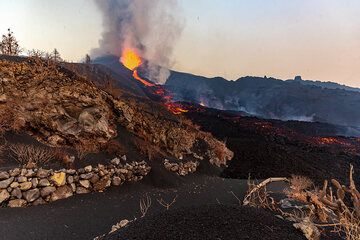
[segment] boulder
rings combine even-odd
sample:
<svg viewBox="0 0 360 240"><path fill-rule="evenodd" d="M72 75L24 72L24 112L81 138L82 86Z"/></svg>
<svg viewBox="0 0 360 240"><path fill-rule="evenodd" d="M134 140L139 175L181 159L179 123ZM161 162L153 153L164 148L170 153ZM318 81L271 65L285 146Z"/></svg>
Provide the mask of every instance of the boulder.
<svg viewBox="0 0 360 240"><path fill-rule="evenodd" d="M2 189L4 190L0 190L0 203L4 202L5 201L10 198L10 195L6 189Z"/></svg>
<svg viewBox="0 0 360 240"><path fill-rule="evenodd" d="M51 178L51 179L54 183L57 186L61 186L65 185L66 181L66 174L64 172L60 172L58 173L54 173L54 174Z"/></svg>
<svg viewBox="0 0 360 240"><path fill-rule="evenodd" d="M78 187L76 190L76 194L85 194L91 192L89 190L83 187Z"/></svg>
<svg viewBox="0 0 360 240"><path fill-rule="evenodd" d="M74 181L74 177L70 175L70 176L67 177L67 183L72 184Z"/></svg>
<svg viewBox="0 0 360 240"><path fill-rule="evenodd" d="M30 182L24 182L19 184L21 185L19 187L21 191L25 191L30 189L32 187L32 183Z"/></svg>
<svg viewBox="0 0 360 240"><path fill-rule="evenodd" d="M17 179L18 182L20 183L27 182L27 177L23 176L19 176Z"/></svg>
<svg viewBox="0 0 360 240"><path fill-rule="evenodd" d="M120 177L114 177L112 180L112 185L117 186L121 185L122 181Z"/></svg>
<svg viewBox="0 0 360 240"><path fill-rule="evenodd" d="M18 207L25 207L27 203L26 200L22 199L13 199L15 200L10 200L8 206L9 207L13 208Z"/></svg>
<svg viewBox="0 0 360 240"><path fill-rule="evenodd" d="M16 188L12 190L11 195L13 197L18 199L22 198L22 193L20 189L18 188Z"/></svg>
<svg viewBox="0 0 360 240"><path fill-rule="evenodd" d="M14 181L14 177L12 177L5 180L1 181L0 182L0 189L5 189Z"/></svg>
<svg viewBox="0 0 360 240"><path fill-rule="evenodd" d="M41 169L40 168L37 172L36 176L39 178L45 178L49 176L50 172L50 170Z"/></svg>
<svg viewBox="0 0 360 240"><path fill-rule="evenodd" d="M10 178L10 174L4 171L2 172L0 172L0 180L2 180Z"/></svg>
<svg viewBox="0 0 360 240"><path fill-rule="evenodd" d="M65 185L60 187L56 190L56 191L52 193L51 197L51 201L56 201L58 200L67 198L72 196L73 194L72 188L69 186Z"/></svg>
<svg viewBox="0 0 360 240"><path fill-rule="evenodd" d="M99 181L100 178L99 177L97 174L93 174L93 175L90 180L91 183L94 184Z"/></svg>
<svg viewBox="0 0 360 240"><path fill-rule="evenodd" d="M92 171L92 167L93 166L89 165L84 168L84 169L86 173L90 173Z"/></svg>
<svg viewBox="0 0 360 240"><path fill-rule="evenodd" d="M36 199L40 197L40 190L36 188L34 189L32 189L25 192L23 192L23 196L27 202L32 202L36 200Z"/></svg>
<svg viewBox="0 0 360 240"><path fill-rule="evenodd" d="M94 173L89 173L85 174L81 174L80 177L82 179L88 180L92 178L93 174Z"/></svg>
<svg viewBox="0 0 360 240"><path fill-rule="evenodd" d="M15 169L9 171L10 175L11 176L13 177L18 176L21 172L22 171L18 168L15 168Z"/></svg>
<svg viewBox="0 0 360 240"><path fill-rule="evenodd" d="M120 159L119 158L115 158L111 160L111 163L115 165L116 166L120 164Z"/></svg>
<svg viewBox="0 0 360 240"><path fill-rule="evenodd" d="M90 187L90 183L89 180L80 180L79 182L81 186L87 189Z"/></svg>
<svg viewBox="0 0 360 240"><path fill-rule="evenodd" d="M42 188L40 191L41 196L44 197L48 196L57 190L56 189L56 188L52 186L49 186Z"/></svg>
<svg viewBox="0 0 360 240"><path fill-rule="evenodd" d="M37 174L33 171L35 170L29 169L28 169L25 175L27 177L33 177Z"/></svg>
<svg viewBox="0 0 360 240"><path fill-rule="evenodd" d="M43 198L39 197L39 198L35 200L32 204L35 206L38 205L42 205L47 203Z"/></svg>
<svg viewBox="0 0 360 240"><path fill-rule="evenodd" d="M35 189L38 185L39 181L37 178L33 178L31 181L33 189L34 187Z"/></svg>
<svg viewBox="0 0 360 240"><path fill-rule="evenodd" d="M26 206L27 202L26 200L22 199L13 199L15 200L10 200L8 204L8 207L14 208L18 207L22 207Z"/></svg>
<svg viewBox="0 0 360 240"><path fill-rule="evenodd" d="M48 179L44 178L45 179L40 179L38 185L40 187L45 187L50 186L50 183Z"/></svg>
<svg viewBox="0 0 360 240"><path fill-rule="evenodd" d="M94 189L95 191L99 191L100 192L104 190L111 185L111 182L108 176L106 176L104 177L96 183L94 185Z"/></svg>
<svg viewBox="0 0 360 240"><path fill-rule="evenodd" d="M17 182L12 182L10 185L11 188L17 188L19 185L19 183Z"/></svg>

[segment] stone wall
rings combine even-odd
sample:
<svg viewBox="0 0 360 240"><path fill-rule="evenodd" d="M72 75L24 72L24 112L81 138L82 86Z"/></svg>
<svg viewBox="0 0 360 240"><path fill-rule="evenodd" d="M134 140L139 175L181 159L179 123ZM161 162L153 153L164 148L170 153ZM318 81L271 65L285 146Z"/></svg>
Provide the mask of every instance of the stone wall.
<svg viewBox="0 0 360 240"><path fill-rule="evenodd" d="M176 173L181 176L185 176L191 173L192 173L196 172L197 168L200 164L198 161L191 161L176 163L171 163L169 160L165 159L163 164L164 164L165 169L169 170L168 171Z"/></svg>
<svg viewBox="0 0 360 240"><path fill-rule="evenodd" d="M17 168L7 171L0 172L0 205L4 207L6 206L13 207L22 207L30 205L36 205L43 204L70 197L76 194L83 194L91 192L101 192L111 186L117 186L121 185L125 182L139 181L150 172L151 168L145 161L122 164L119 159L116 158L111 161L111 164L105 166L100 164L95 167L89 166L75 170L73 169L63 169L58 171L42 169L23 169Z"/></svg>

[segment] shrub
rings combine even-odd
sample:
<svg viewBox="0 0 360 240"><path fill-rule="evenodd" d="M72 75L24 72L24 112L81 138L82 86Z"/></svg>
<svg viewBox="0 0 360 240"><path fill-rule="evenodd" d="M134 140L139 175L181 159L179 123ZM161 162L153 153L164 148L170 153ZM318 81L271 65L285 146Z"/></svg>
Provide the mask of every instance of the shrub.
<svg viewBox="0 0 360 240"><path fill-rule="evenodd" d="M31 167L32 166L41 166L46 164L55 157L52 150L47 148L33 145L19 144L10 144L9 147L10 152L10 156L20 164L23 166Z"/></svg>

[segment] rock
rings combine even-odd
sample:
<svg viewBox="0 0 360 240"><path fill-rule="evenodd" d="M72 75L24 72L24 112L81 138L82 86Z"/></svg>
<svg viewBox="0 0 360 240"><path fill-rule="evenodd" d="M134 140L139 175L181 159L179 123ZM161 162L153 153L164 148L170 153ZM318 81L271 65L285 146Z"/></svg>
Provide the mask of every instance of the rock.
<svg viewBox="0 0 360 240"><path fill-rule="evenodd" d="M64 172L60 172L58 173L54 173L54 174L51 178L51 179L54 183L57 186L61 186L65 185L66 181L66 174Z"/></svg>
<svg viewBox="0 0 360 240"><path fill-rule="evenodd" d="M2 189L4 190L0 190L0 203L4 202L5 201L10 198L10 195L6 189Z"/></svg>
<svg viewBox="0 0 360 240"><path fill-rule="evenodd" d="M27 177L23 176L19 176L17 179L18 182L20 183L27 182Z"/></svg>
<svg viewBox="0 0 360 240"><path fill-rule="evenodd" d="M5 94L1 94L0 97L0 103L6 103L7 101L7 95Z"/></svg>
<svg viewBox="0 0 360 240"><path fill-rule="evenodd" d="M27 171L25 175L27 177L33 177L37 174L31 169L27 170Z"/></svg>
<svg viewBox="0 0 360 240"><path fill-rule="evenodd" d="M80 174L84 174L85 172L84 168L80 168L76 171Z"/></svg>
<svg viewBox="0 0 360 240"><path fill-rule="evenodd" d="M23 176L25 176L27 172L27 169L21 169L20 175Z"/></svg>
<svg viewBox="0 0 360 240"><path fill-rule="evenodd" d="M129 220L125 219L123 220L122 220L118 223L117 224L112 226L111 231L108 233L110 234L124 227L129 224Z"/></svg>
<svg viewBox="0 0 360 240"><path fill-rule="evenodd" d="M88 180L92 178L93 174L94 173L89 173L85 174L81 174L80 177L82 179Z"/></svg>
<svg viewBox="0 0 360 240"><path fill-rule="evenodd" d="M40 191L41 196L44 197L48 196L57 190L56 189L56 188L52 186L49 186L42 188Z"/></svg>
<svg viewBox="0 0 360 240"><path fill-rule="evenodd" d="M89 165L84 168L84 169L86 173L90 173L92 171L92 167L93 166Z"/></svg>
<svg viewBox="0 0 360 240"><path fill-rule="evenodd" d="M55 146L63 144L66 141L63 138L58 135L53 135L49 137L48 137L47 141L50 145Z"/></svg>
<svg viewBox="0 0 360 240"><path fill-rule="evenodd" d="M16 169L10 170L9 174L10 172L10 176L14 177L19 175L21 172L22 171L18 168L14 168Z"/></svg>
<svg viewBox="0 0 360 240"><path fill-rule="evenodd" d="M74 182L74 177L72 176L68 176L67 179L67 183L71 184L72 183Z"/></svg>
<svg viewBox="0 0 360 240"><path fill-rule="evenodd" d="M99 177L97 174L93 174L93 175L90 180L91 183L93 184L99 181L100 178Z"/></svg>
<svg viewBox="0 0 360 240"><path fill-rule="evenodd" d="M70 175L74 175L76 172L76 170L72 169L70 169L65 172Z"/></svg>
<svg viewBox="0 0 360 240"><path fill-rule="evenodd" d="M112 180L112 185L117 186L121 185L122 182L120 177L114 177Z"/></svg>
<svg viewBox="0 0 360 240"><path fill-rule="evenodd" d="M127 156L125 155L124 155L120 158L124 161L128 160L127 159Z"/></svg>
<svg viewBox="0 0 360 240"><path fill-rule="evenodd" d="M27 202L26 200L22 199L16 199L14 200L10 200L8 204L8 207L14 208L18 207L22 207L26 206Z"/></svg>
<svg viewBox="0 0 360 240"><path fill-rule="evenodd" d="M81 186L87 189L90 187L90 183L89 180L80 180L79 182Z"/></svg>
<svg viewBox="0 0 360 240"><path fill-rule="evenodd" d="M59 187L56 191L52 193L51 197L51 201L56 201L58 200L67 198L73 196L73 192L71 187L66 185Z"/></svg>
<svg viewBox="0 0 360 240"><path fill-rule="evenodd" d="M72 189L73 192L76 192L76 188L77 190L76 185L75 183L71 183L70 185Z"/></svg>
<svg viewBox="0 0 360 240"><path fill-rule="evenodd" d="M109 177L105 176L107 177L104 177L96 183L94 185L94 189L95 191L99 191L99 192L104 190L111 185L111 180L110 182Z"/></svg>
<svg viewBox="0 0 360 240"><path fill-rule="evenodd" d="M43 205L47 203L43 198L39 197L39 198L35 200L32 204L35 206L39 205Z"/></svg>
<svg viewBox="0 0 360 240"><path fill-rule="evenodd" d="M36 176L39 178L45 178L49 176L50 172L50 170L41 169L40 168L37 172Z"/></svg>
<svg viewBox="0 0 360 240"><path fill-rule="evenodd" d="M50 186L50 183L48 179L44 178L45 179L40 179L38 185L39 187L43 187Z"/></svg>
<svg viewBox="0 0 360 240"><path fill-rule="evenodd" d="M89 190L83 187L78 187L76 190L76 194L85 194L91 192Z"/></svg>
<svg viewBox="0 0 360 240"><path fill-rule="evenodd" d="M19 185L19 183L17 182L12 182L10 185L11 188L17 188Z"/></svg>
<svg viewBox="0 0 360 240"><path fill-rule="evenodd" d="M32 189L25 192L23 192L23 196L27 202L32 202L36 200L36 199L40 197L40 190L36 188L34 189Z"/></svg>
<svg viewBox="0 0 360 240"><path fill-rule="evenodd" d="M20 189L18 188L16 188L12 190L11 195L13 197L18 199L22 198L22 193Z"/></svg>
<svg viewBox="0 0 360 240"><path fill-rule="evenodd" d="M31 181L33 189L34 187L35 189L38 185L39 181L37 178L33 178Z"/></svg>
<svg viewBox="0 0 360 240"><path fill-rule="evenodd" d="M11 178L1 181L0 182L0 189L5 189L14 181L14 177L11 177Z"/></svg>
<svg viewBox="0 0 360 240"><path fill-rule="evenodd" d="M21 182L19 186L20 190L24 191L28 190L32 187L32 183L30 182L23 182L22 184Z"/></svg>
<svg viewBox="0 0 360 240"><path fill-rule="evenodd" d="M120 164L120 159L119 158L115 158L111 160L111 163L115 165L116 166Z"/></svg>
<svg viewBox="0 0 360 240"><path fill-rule="evenodd" d="M10 178L10 174L4 171L2 172L0 172L0 180L2 180Z"/></svg>
<svg viewBox="0 0 360 240"><path fill-rule="evenodd" d="M321 235L319 229L312 223L310 219L306 218L301 222L299 223L294 223L293 226L297 229L301 230L304 234L307 239L315 240L319 240Z"/></svg>
<svg viewBox="0 0 360 240"><path fill-rule="evenodd" d="M129 172L127 171L129 170L125 169L122 168L117 171L120 171L118 172L122 174L126 174Z"/></svg>
<svg viewBox="0 0 360 240"><path fill-rule="evenodd" d="M32 169L36 167L36 163L32 162L28 162L25 167L27 168L25 169Z"/></svg>

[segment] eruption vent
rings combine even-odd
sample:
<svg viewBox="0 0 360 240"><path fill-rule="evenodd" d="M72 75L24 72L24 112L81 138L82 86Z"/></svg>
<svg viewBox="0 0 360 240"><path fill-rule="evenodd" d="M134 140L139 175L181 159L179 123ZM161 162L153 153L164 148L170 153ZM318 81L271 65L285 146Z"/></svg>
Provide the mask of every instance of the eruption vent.
<svg viewBox="0 0 360 240"><path fill-rule="evenodd" d="M127 55L126 62L121 59L125 66L132 70L141 64L141 60L136 56L140 56L147 61L146 68L146 77L157 83L164 84L171 73L169 71L172 65L171 58L175 42L179 37L182 31L182 18L175 14L181 12L178 7L177 0L93 0L102 14L104 31L99 42L99 48L92 50L92 57L98 57L111 54L116 56ZM132 56L133 52L137 55Z"/></svg>
<svg viewBox="0 0 360 240"><path fill-rule="evenodd" d="M121 58L121 63L130 70L133 71L133 77L140 82L150 90L148 91L152 93L152 94L160 96L165 107L174 114L179 114L187 112L189 110L184 109L182 105L178 103L174 103L172 94L167 91L162 87L164 86L154 84L139 76L138 69L142 64L142 60L135 50L131 49L125 49L122 54Z"/></svg>

